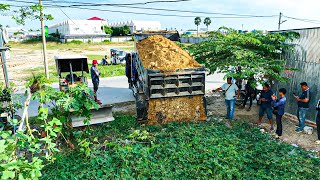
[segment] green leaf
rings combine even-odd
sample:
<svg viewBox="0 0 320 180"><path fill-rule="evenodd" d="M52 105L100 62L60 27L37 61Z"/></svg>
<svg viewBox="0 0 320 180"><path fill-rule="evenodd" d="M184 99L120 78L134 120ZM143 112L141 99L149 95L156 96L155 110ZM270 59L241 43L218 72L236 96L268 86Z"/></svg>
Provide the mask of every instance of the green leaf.
<svg viewBox="0 0 320 180"><path fill-rule="evenodd" d="M3 171L3 175L2 175L1 179L14 179L15 177L15 172L13 171Z"/></svg>

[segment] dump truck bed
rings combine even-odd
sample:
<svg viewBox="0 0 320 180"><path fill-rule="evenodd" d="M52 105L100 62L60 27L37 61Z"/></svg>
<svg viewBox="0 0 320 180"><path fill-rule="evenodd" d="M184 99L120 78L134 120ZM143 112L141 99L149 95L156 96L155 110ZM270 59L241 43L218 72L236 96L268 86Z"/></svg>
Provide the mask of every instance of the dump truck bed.
<svg viewBox="0 0 320 180"><path fill-rule="evenodd" d="M205 93L205 71L204 67L196 68L180 69L175 71L167 72L162 72L158 70L145 69L140 59L138 54L136 54L135 62L137 69L142 89L147 98L150 99L158 98L175 97L187 96L204 95Z"/></svg>

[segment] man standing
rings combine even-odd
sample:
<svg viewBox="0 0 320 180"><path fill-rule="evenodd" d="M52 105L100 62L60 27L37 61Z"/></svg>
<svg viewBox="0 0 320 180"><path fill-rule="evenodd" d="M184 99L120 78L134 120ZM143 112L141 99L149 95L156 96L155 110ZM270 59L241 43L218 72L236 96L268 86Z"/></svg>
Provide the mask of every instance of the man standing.
<svg viewBox="0 0 320 180"><path fill-rule="evenodd" d="M280 100L279 98L278 100L276 96L272 96L273 102L273 106L276 107L277 107L277 111L275 112L276 118L276 122L277 126L276 133L278 137L282 136L282 116L283 116L285 112L286 100L285 93L286 95L286 90L285 88L281 88L279 91Z"/></svg>
<svg viewBox="0 0 320 180"><path fill-rule="evenodd" d="M232 120L233 120L234 116L235 101L236 93L236 91L239 98L240 94L240 91L237 85L232 83L232 78L230 77L227 78L227 83L226 83L222 86L221 87L216 89L217 90L213 90L213 92L218 91L219 91L223 90L225 94L225 100L227 111L226 118Z"/></svg>
<svg viewBox="0 0 320 180"><path fill-rule="evenodd" d="M261 103L259 110L259 117L258 124L260 125L262 121L262 119L264 115L264 113L266 113L269 120L270 126L271 126L270 129L272 131L274 130L273 126L272 113L272 109L271 102L273 101L272 99L273 93L271 89L270 88L269 84L265 83L263 87L263 91L261 93L260 100L259 100Z"/></svg>
<svg viewBox="0 0 320 180"><path fill-rule="evenodd" d="M317 127L318 140L316 142L317 145L320 145L320 99L319 99L316 107L317 113L316 121Z"/></svg>
<svg viewBox="0 0 320 180"><path fill-rule="evenodd" d="M302 91L302 94L299 96L295 96L295 98L298 103L298 109L297 114L299 122L299 127L295 130L297 133L301 133L303 130L305 126L305 124L306 114L309 109L309 104L311 97L310 90L309 92L308 84L305 82L301 82L303 83L300 83Z"/></svg>
<svg viewBox="0 0 320 180"><path fill-rule="evenodd" d="M251 110L253 98L255 97L256 93L256 92L255 88L251 87L253 86L253 82L254 82L252 78L250 78L245 86L245 97L242 108L240 109L244 109L246 104L249 98L250 103L248 108L247 111L250 111Z"/></svg>
<svg viewBox="0 0 320 180"><path fill-rule="evenodd" d="M92 62L92 66L90 70L91 72L91 77L93 85L94 93L95 94L94 97L95 101L99 104L101 104L101 101L97 99L97 92L99 84L99 82L100 70L99 72L97 65L98 67L98 63L97 60L93 60Z"/></svg>

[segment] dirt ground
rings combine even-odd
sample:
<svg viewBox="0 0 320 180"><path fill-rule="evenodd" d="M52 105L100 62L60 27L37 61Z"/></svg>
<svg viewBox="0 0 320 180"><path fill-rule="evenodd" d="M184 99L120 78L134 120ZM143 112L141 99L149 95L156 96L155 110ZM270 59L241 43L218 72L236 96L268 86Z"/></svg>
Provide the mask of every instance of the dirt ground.
<svg viewBox="0 0 320 180"><path fill-rule="evenodd" d="M7 60L7 67L9 75L9 80L15 84L15 85L20 86L24 85L25 81L28 77L32 77L33 72L39 73L39 69L44 67L42 48L36 48L33 46L29 47L25 45L16 45L10 49L10 59ZM103 56L106 52L110 52L110 48L114 47L127 49L134 47L130 45L122 45L115 44L105 45L94 45L94 48L88 48L84 49L76 47L67 48L59 49L53 49L55 50L49 49L47 51L47 55L49 70L49 72L56 72L55 64L54 60L54 56L59 55L59 56L74 55L99 55ZM3 72L1 67L0 70L0 81L3 81ZM87 46L90 47L90 45Z"/></svg>
<svg viewBox="0 0 320 180"><path fill-rule="evenodd" d="M320 152L320 145L316 145L315 142L317 137L315 128L312 135L308 135L304 133L295 133L295 123L291 121L287 118L283 116L283 136L278 140L285 142L294 146L299 146L304 149L316 152ZM207 105L208 114L208 118L212 120L216 120L220 119L227 122L227 121L222 118L226 116L225 115L226 110L225 107L224 100L219 93L207 93L207 99L208 107ZM258 107L254 101L251 111L247 111L247 109L239 109L239 106L236 106L235 113L235 118L240 121L244 121L249 123L253 125L253 126L257 126L258 114ZM130 102L128 103L115 105L113 110L117 114L122 114L135 115L135 102ZM266 117L264 117L261 130L263 127L268 134L273 132L269 132L270 126L268 121ZM276 128L276 124L274 124L275 130Z"/></svg>

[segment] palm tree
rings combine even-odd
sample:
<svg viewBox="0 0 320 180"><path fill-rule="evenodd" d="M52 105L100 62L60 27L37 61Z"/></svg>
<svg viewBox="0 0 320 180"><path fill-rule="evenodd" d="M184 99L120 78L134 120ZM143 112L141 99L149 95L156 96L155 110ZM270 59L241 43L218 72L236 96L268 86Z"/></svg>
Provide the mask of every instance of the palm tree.
<svg viewBox="0 0 320 180"><path fill-rule="evenodd" d="M197 27L197 37L198 35L198 26L199 26L201 22L201 18L200 17L196 17L194 20L194 22Z"/></svg>
<svg viewBox="0 0 320 180"><path fill-rule="evenodd" d="M208 17L207 16L204 20L204 24L207 26L207 30L208 32L208 27L211 23L212 22L210 18Z"/></svg>

